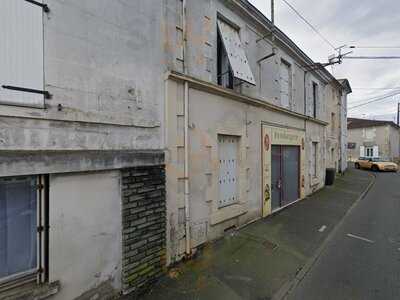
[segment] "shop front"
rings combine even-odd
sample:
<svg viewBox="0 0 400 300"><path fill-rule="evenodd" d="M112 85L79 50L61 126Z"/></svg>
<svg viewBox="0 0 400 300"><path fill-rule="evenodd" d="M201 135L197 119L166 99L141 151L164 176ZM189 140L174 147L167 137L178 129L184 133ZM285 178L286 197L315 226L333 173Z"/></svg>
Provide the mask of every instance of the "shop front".
<svg viewBox="0 0 400 300"><path fill-rule="evenodd" d="M301 130L289 128L271 126L263 124L262 129L262 137L263 141L262 146L263 176L263 216L266 216L287 206L295 202L304 197L304 185L305 153L304 149L305 137L305 132Z"/></svg>

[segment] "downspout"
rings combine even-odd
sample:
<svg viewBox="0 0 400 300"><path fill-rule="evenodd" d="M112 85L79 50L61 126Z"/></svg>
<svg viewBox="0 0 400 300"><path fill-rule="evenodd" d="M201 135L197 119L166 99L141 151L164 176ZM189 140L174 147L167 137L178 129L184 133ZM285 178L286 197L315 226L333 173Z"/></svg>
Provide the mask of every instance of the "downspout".
<svg viewBox="0 0 400 300"><path fill-rule="evenodd" d="M185 222L186 252L186 256L191 256L191 247L190 224L190 205L189 198L190 194L189 183L189 142L188 138L189 134L188 132L189 128L189 82L185 80L184 87L184 107L185 111L184 120L184 191L185 213ZM187 63L186 59L187 39L187 26L186 17L187 0L183 0L182 4L183 34L183 70L185 75L187 75Z"/></svg>
<svg viewBox="0 0 400 300"><path fill-rule="evenodd" d="M306 85L306 76L308 72L309 71L304 71L304 115L307 115L307 100Z"/></svg>

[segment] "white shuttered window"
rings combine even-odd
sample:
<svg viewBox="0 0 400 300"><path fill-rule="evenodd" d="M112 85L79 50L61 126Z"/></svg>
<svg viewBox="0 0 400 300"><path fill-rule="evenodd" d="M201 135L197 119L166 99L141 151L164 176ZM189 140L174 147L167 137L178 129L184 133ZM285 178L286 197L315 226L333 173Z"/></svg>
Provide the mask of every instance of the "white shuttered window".
<svg viewBox="0 0 400 300"><path fill-rule="evenodd" d="M281 62L280 69L280 89L281 105L285 108L289 108L290 106L291 98L292 78L291 65L286 62L282 60Z"/></svg>
<svg viewBox="0 0 400 300"><path fill-rule="evenodd" d="M43 8L23 0L0 0L0 25L2 37L0 44L0 103L14 105L23 106L44 107L44 96L40 94L12 90L3 88L4 85L37 90L44 90L43 49Z"/></svg>

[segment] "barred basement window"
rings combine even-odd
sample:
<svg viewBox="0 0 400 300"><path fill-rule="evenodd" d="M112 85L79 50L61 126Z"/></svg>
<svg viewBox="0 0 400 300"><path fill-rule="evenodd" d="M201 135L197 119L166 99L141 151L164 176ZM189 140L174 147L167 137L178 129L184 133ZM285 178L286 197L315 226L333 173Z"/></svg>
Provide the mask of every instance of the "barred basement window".
<svg viewBox="0 0 400 300"><path fill-rule="evenodd" d="M26 176L22 177L13 177L0 179L0 290L12 282L26 283L28 281L37 281L42 282L47 280L47 272L43 272L47 267L47 255L48 251L47 244L48 235L47 233L48 223L47 186L48 178L43 176Z"/></svg>

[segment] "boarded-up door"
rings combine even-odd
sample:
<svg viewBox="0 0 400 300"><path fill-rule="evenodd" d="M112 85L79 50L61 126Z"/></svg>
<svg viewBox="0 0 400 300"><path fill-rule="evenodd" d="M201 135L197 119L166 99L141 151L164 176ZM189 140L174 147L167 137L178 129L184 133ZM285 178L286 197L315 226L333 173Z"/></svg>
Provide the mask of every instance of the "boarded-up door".
<svg viewBox="0 0 400 300"><path fill-rule="evenodd" d="M234 204L239 201L238 193L239 195L238 165L239 155L239 144L240 138L236 136L224 135L219 135L218 138L219 164L219 196L218 205L220 208Z"/></svg>

